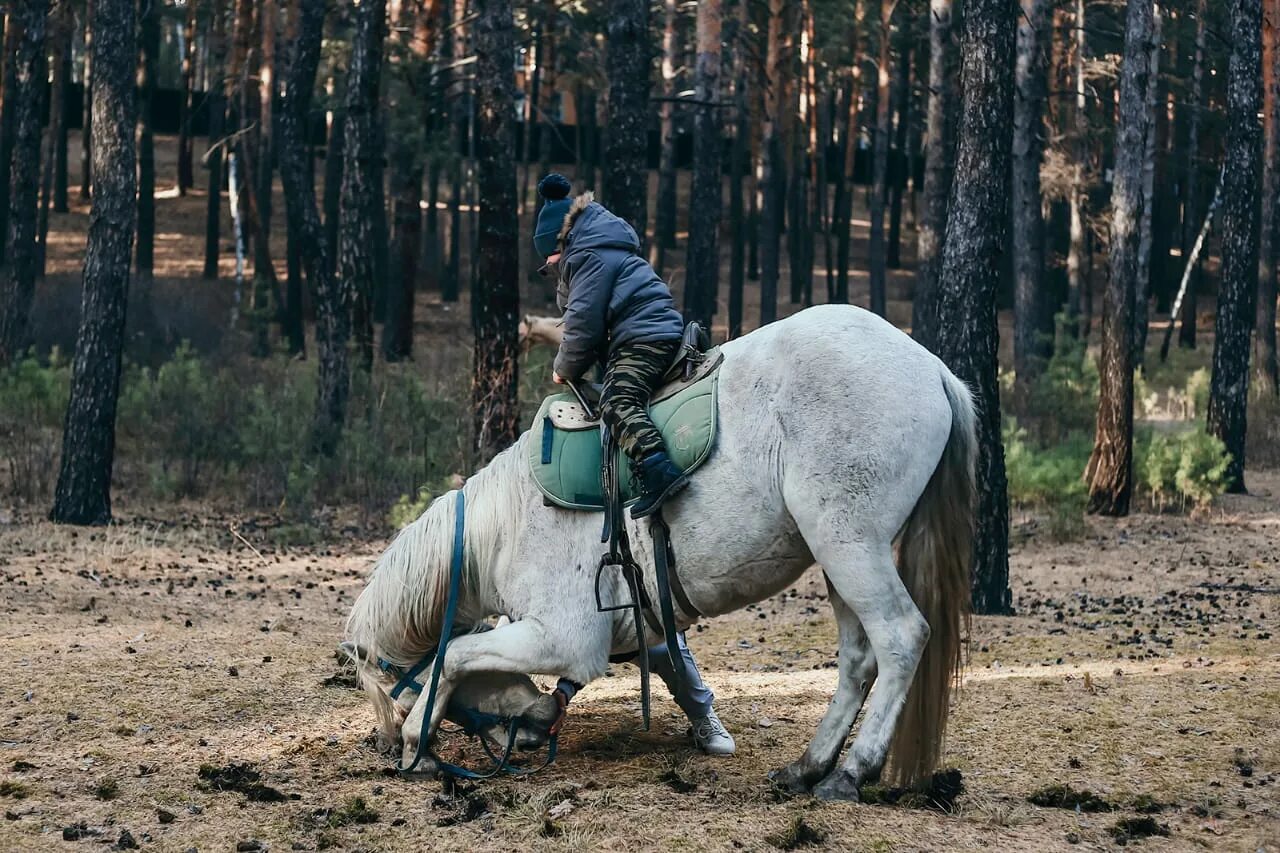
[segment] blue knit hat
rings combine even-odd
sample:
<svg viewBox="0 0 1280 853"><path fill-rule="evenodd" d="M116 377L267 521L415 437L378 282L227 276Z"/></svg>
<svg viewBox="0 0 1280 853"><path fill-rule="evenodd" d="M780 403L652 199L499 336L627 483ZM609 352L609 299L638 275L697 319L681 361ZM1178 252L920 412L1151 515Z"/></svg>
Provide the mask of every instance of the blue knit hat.
<svg viewBox="0 0 1280 853"><path fill-rule="evenodd" d="M555 253L557 249L558 237L566 215L571 207L571 202L568 198L571 188L570 180L557 173L550 173L538 183L538 192L544 200L535 225L533 244L535 249L541 257L545 258Z"/></svg>

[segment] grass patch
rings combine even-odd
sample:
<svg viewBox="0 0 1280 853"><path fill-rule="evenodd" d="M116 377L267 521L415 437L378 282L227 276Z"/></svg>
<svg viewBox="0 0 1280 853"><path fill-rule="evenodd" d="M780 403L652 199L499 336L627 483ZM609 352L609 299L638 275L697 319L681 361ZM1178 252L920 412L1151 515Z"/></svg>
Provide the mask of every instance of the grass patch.
<svg viewBox="0 0 1280 853"><path fill-rule="evenodd" d="M204 764L199 767L198 774L207 789L215 791L234 791L244 794L247 800L257 802L279 802L289 799L286 795L277 789L260 782L260 773L247 764L233 764L222 767Z"/></svg>
<svg viewBox="0 0 1280 853"><path fill-rule="evenodd" d="M330 814L327 822L331 829L349 825L364 825L376 823L381 819L378 812L369 808L362 797L355 797L350 799L341 807Z"/></svg>
<svg viewBox="0 0 1280 853"><path fill-rule="evenodd" d="M1043 807L1069 809L1092 813L1114 811L1116 806L1087 790L1077 790L1065 784L1057 784L1044 787L1034 792L1027 798L1031 804Z"/></svg>
<svg viewBox="0 0 1280 853"><path fill-rule="evenodd" d="M100 800L107 801L115 799L118 795L119 791L118 784L114 779L109 778L105 778L98 781L93 788L93 793L96 798Z"/></svg>
<svg viewBox="0 0 1280 853"><path fill-rule="evenodd" d="M825 844L826 833L820 829L809 824L805 819L803 814L794 814L781 831L767 839L770 844L781 850L792 850Z"/></svg>
<svg viewBox="0 0 1280 853"><path fill-rule="evenodd" d="M24 783L9 781L0 781L0 797L6 797L14 799L24 799L30 795L30 790Z"/></svg>

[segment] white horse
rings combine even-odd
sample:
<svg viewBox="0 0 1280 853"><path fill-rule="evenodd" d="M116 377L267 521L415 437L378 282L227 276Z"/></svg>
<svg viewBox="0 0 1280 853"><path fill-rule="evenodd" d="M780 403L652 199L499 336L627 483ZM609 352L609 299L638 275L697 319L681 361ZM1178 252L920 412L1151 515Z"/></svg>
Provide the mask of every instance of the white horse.
<svg viewBox="0 0 1280 853"><path fill-rule="evenodd" d="M941 748L968 600L974 498L975 414L969 390L936 357L884 320L854 307L819 305L726 344L719 379L719 433L715 450L687 491L664 508L677 554L679 576L691 604L706 617L729 612L783 591L816 561L824 571L839 634L838 684L832 700L803 756L770 775L782 785L828 798L857 799L859 784L879 777L892 748L891 770L897 781L918 780L935 768ZM428 733L434 732L454 686L480 673L547 674L586 684L604 674L610 654L635 650L636 630L629 610L598 613L595 586L601 516L545 506L526 463L525 435L465 483L465 564L457 624L466 626L500 613L512 621L492 631L458 636L450 644ZM393 680L372 663L379 657L407 667L429 652L441 636L456 505L451 495L440 499L400 534L380 560L353 608L347 627L361 678L388 736L400 735L407 764L417 751L426 702L410 689L393 702L388 693ZM630 538L653 597L652 541L641 523L631 522ZM601 580L605 603L630 601L624 580L610 575ZM874 680L866 714L841 768L836 762ZM696 617L676 610L682 629Z"/></svg>

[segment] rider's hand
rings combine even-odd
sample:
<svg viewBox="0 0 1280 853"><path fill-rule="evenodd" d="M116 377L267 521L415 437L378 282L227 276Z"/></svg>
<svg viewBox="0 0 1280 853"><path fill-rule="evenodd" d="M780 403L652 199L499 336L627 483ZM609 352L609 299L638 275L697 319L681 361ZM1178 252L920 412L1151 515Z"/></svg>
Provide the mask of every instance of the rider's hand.
<svg viewBox="0 0 1280 853"><path fill-rule="evenodd" d="M557 372L553 371L552 379L555 384L565 384L565 379Z"/></svg>

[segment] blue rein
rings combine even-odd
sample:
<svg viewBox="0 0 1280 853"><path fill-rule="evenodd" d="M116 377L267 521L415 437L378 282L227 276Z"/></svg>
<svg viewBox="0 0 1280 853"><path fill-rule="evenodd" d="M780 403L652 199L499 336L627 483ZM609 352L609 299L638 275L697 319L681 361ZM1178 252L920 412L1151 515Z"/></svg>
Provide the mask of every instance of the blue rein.
<svg viewBox="0 0 1280 853"><path fill-rule="evenodd" d="M428 666L432 666L424 713L415 755L409 766L398 766L402 773L411 773L430 752L427 742L437 696L438 687L448 646L454 635L453 628L461 590L462 573L465 557L465 494L460 488L457 493L449 583L440 643L400 676L388 695L395 701L410 686L421 693L425 687L418 679ZM525 769L512 767L509 762L522 724L527 722L523 716L507 718L468 709L463 731L470 735L478 735L483 748L494 765L487 773L481 774L436 758L439 768L450 775L470 779L487 779L499 773L522 774L537 772L554 761L557 753L558 733L550 736L547 760L537 768ZM481 732L484 727L502 723L508 724L508 736L503 755L497 757ZM393 674L400 670L397 666L379 658L377 664L385 672Z"/></svg>

